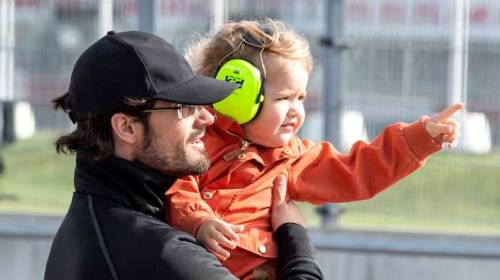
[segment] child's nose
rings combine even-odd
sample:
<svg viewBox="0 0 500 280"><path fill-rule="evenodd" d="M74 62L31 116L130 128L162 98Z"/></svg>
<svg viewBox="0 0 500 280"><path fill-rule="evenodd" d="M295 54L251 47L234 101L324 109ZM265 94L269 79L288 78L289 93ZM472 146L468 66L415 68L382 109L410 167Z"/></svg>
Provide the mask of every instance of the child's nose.
<svg viewBox="0 0 500 280"><path fill-rule="evenodd" d="M291 102L289 111L288 113L292 115L294 115L298 114L299 111L303 110L303 104L300 100L296 99L293 99L295 100Z"/></svg>

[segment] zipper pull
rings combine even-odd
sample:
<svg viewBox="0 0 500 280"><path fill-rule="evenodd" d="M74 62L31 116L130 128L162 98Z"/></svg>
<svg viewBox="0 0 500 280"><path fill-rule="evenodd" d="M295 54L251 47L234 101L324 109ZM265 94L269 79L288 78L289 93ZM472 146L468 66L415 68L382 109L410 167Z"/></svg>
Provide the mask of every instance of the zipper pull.
<svg viewBox="0 0 500 280"><path fill-rule="evenodd" d="M250 143L250 142L246 140L242 140L241 148L238 149L230 152L224 155L223 157L225 161L230 161L234 159L245 152L248 147Z"/></svg>
<svg viewBox="0 0 500 280"><path fill-rule="evenodd" d="M241 149L242 151L246 151L246 150L250 144L250 142L246 140L242 140L242 145Z"/></svg>

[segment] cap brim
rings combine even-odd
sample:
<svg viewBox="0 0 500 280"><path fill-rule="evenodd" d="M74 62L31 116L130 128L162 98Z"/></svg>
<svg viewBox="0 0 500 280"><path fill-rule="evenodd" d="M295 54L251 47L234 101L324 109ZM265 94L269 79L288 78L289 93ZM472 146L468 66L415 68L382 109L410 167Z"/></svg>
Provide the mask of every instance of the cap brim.
<svg viewBox="0 0 500 280"><path fill-rule="evenodd" d="M222 81L209 77L198 75L190 79L173 88L168 89L161 92L153 98L183 104L206 105L215 103L223 99L240 86L235 83L231 83Z"/></svg>

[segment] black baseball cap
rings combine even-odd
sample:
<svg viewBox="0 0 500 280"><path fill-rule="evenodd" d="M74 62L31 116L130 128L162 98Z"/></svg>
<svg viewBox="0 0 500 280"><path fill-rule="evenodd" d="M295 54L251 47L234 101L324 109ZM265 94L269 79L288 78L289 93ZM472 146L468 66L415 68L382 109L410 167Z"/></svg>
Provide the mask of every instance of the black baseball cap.
<svg viewBox="0 0 500 280"><path fill-rule="evenodd" d="M72 73L69 91L71 106L70 116L75 122L87 119L91 116L98 116L112 113L123 104L126 98L150 98L168 101L174 103L200 105L216 103L221 100L237 88L237 84L217 80L213 78L194 74L189 64L182 55L175 50L172 45L155 35L139 31L117 32L110 31L102 38L89 47L78 59Z"/></svg>

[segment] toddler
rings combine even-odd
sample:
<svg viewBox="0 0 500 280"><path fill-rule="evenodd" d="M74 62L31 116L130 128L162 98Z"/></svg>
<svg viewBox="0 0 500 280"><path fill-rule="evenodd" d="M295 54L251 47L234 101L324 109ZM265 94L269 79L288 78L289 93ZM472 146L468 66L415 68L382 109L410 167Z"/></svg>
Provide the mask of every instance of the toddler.
<svg viewBox="0 0 500 280"><path fill-rule="evenodd" d="M310 141L299 139L296 134L303 123L305 115L304 102L307 96L307 85L312 63L308 42L281 22L272 20L260 21L243 21L225 24L217 34L201 40L188 54L198 73L238 83L240 87L229 97L213 106L213 112L216 116L215 123L207 129L203 139L212 167L203 175L186 177L178 180L166 194L169 204L168 219L173 226L192 234L220 259L233 274L242 279L275 279L274 268L278 259L277 249L273 240L270 219L272 182L279 174L286 173L289 195L291 199L319 204L334 202L344 202L368 199L405 177L421 166L429 155L440 150L444 142L454 146L459 133L458 123L449 117L464 106L460 102L429 118L425 116L412 124L398 123L388 126L370 143L360 141L354 144L349 154L341 154L328 142L315 144Z"/></svg>

